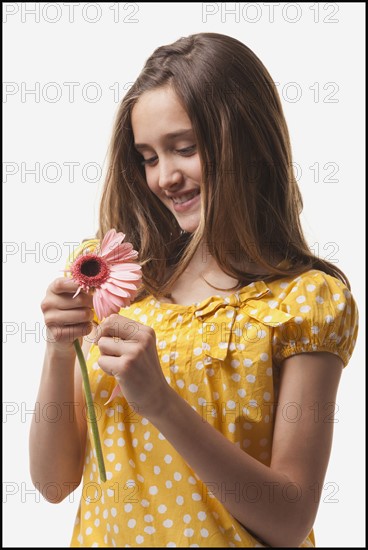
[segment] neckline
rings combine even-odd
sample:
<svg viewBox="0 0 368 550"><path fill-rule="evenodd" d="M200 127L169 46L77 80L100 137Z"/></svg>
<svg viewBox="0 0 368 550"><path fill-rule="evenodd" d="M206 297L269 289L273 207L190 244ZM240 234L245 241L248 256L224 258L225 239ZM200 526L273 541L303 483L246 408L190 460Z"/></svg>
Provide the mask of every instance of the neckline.
<svg viewBox="0 0 368 550"><path fill-rule="evenodd" d="M195 302L191 304L177 304L166 302L162 302L156 299L153 295L149 295L147 299L154 302L155 307L159 307L160 309L190 311L202 310L210 303L219 300L222 302L230 304L233 303L242 303L246 298L271 292L271 290L263 280L256 280L249 284L226 296L216 295L212 295L198 302Z"/></svg>

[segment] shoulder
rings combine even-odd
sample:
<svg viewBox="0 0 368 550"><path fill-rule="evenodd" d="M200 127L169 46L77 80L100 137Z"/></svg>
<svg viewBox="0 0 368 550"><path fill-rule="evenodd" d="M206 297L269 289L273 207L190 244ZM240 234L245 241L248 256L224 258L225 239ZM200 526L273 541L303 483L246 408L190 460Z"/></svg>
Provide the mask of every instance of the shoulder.
<svg viewBox="0 0 368 550"><path fill-rule="evenodd" d="M357 304L351 292L342 281L322 271L313 269L309 270L298 276L275 281L269 285L279 305L279 309L291 316L288 324L276 328L274 338L275 357L280 360L296 353L315 351L328 351L341 357L345 366L348 362L355 346L358 330L359 317Z"/></svg>

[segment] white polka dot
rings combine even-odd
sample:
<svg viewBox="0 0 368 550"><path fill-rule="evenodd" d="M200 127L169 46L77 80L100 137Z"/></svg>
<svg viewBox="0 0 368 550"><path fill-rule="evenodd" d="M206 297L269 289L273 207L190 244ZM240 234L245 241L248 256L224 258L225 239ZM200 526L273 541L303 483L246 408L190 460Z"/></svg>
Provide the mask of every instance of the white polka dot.
<svg viewBox="0 0 368 550"><path fill-rule="evenodd" d="M270 368L267 368L266 373L267 376L272 376L273 370L272 372L272 367L268 367Z"/></svg>
<svg viewBox="0 0 368 550"><path fill-rule="evenodd" d="M243 398L244 397L246 396L246 390L244 389L241 389L237 390L238 395Z"/></svg>
<svg viewBox="0 0 368 550"><path fill-rule="evenodd" d="M236 427L234 423L229 423L228 428L228 429L230 433L234 433L236 429Z"/></svg>
<svg viewBox="0 0 368 550"><path fill-rule="evenodd" d="M128 513L132 511L132 505L130 504L125 504L124 507L125 512Z"/></svg>
<svg viewBox="0 0 368 550"><path fill-rule="evenodd" d="M156 495L158 492L158 487L154 485L150 487L149 488L149 493L152 495Z"/></svg>
<svg viewBox="0 0 368 550"><path fill-rule="evenodd" d="M198 348L200 347L196 348L193 351L194 355L197 356L201 355L202 353L202 348Z"/></svg>
<svg viewBox="0 0 368 550"><path fill-rule="evenodd" d="M147 315L143 314L145 315L140 316L139 319L142 323L146 323L148 318L147 319Z"/></svg>
<svg viewBox="0 0 368 550"><path fill-rule="evenodd" d="M168 489L172 488L173 485L171 481L169 480L168 479L165 483L165 485Z"/></svg>
<svg viewBox="0 0 368 550"><path fill-rule="evenodd" d="M108 511L106 508L103 512L103 517L105 520L108 516Z"/></svg>
<svg viewBox="0 0 368 550"><path fill-rule="evenodd" d="M192 537L194 533L194 530L190 528L186 528L184 531L184 536L188 537Z"/></svg>
<svg viewBox="0 0 368 550"><path fill-rule="evenodd" d="M200 501L201 499L201 495L198 493L192 493L192 499L195 501Z"/></svg>
<svg viewBox="0 0 368 550"><path fill-rule="evenodd" d="M260 356L261 361L266 362L269 358L268 354L266 353L261 353Z"/></svg>
<svg viewBox="0 0 368 550"><path fill-rule="evenodd" d="M144 446L144 449L147 451L151 451L153 447L153 444L149 442L150 443L146 443Z"/></svg>
<svg viewBox="0 0 368 550"><path fill-rule="evenodd" d="M244 359L243 361L243 365L246 367L251 367L253 363L253 361L252 360L247 358L248 359Z"/></svg>
<svg viewBox="0 0 368 550"><path fill-rule="evenodd" d="M119 438L117 442L117 443L119 447L123 447L125 444L125 440L123 438Z"/></svg>
<svg viewBox="0 0 368 550"><path fill-rule="evenodd" d="M272 316L270 315L266 316L265 316L263 320L265 321L263 322L267 322L265 323L272 321Z"/></svg>
<svg viewBox="0 0 368 550"><path fill-rule="evenodd" d="M297 303L304 303L306 301L306 297L303 295L301 295L297 297L296 300Z"/></svg>
<svg viewBox="0 0 368 550"><path fill-rule="evenodd" d="M188 388L190 392L195 393L198 391L198 386L194 384L190 384Z"/></svg>
<svg viewBox="0 0 368 550"><path fill-rule="evenodd" d="M197 484L195 483L197 483L195 478L193 476L189 476L188 481L190 484L195 485Z"/></svg>
<svg viewBox="0 0 368 550"><path fill-rule="evenodd" d="M107 429L108 434L112 435L111 434L114 432L115 427L113 426L109 426Z"/></svg>
<svg viewBox="0 0 368 550"><path fill-rule="evenodd" d="M151 514L148 514L144 516L144 521L148 523L151 522L153 522L154 518Z"/></svg>
<svg viewBox="0 0 368 550"><path fill-rule="evenodd" d="M85 535L90 535L92 533L92 529L93 528L89 527L87 528L85 533L87 534Z"/></svg>
<svg viewBox="0 0 368 550"><path fill-rule="evenodd" d="M140 459L140 461L145 462L147 457L146 456L144 453L140 453L139 457Z"/></svg>
<svg viewBox="0 0 368 550"><path fill-rule="evenodd" d="M320 304L324 303L324 299L320 296L316 296L315 301L316 299L316 302Z"/></svg>
<svg viewBox="0 0 368 550"><path fill-rule="evenodd" d="M100 521L97 517L94 522L94 525L97 527L99 527L100 523Z"/></svg>
<svg viewBox="0 0 368 550"><path fill-rule="evenodd" d="M154 466L154 468L153 469L155 474L158 475L160 474L161 470L162 469L158 466Z"/></svg>
<svg viewBox="0 0 368 550"><path fill-rule="evenodd" d="M113 453L111 453L106 456L106 457L109 462L113 462L115 458L115 454Z"/></svg>
<svg viewBox="0 0 368 550"><path fill-rule="evenodd" d="M300 307L300 312L305 313L309 312L311 309L312 308L308 305L303 305L305 306Z"/></svg>
<svg viewBox="0 0 368 550"><path fill-rule="evenodd" d="M133 519L129 519L127 523L128 527L130 528L134 528L136 524L136 520L132 518Z"/></svg>
<svg viewBox="0 0 368 550"><path fill-rule="evenodd" d="M183 517L183 522L187 524L190 523L191 519L192 519L190 515L189 514L185 514Z"/></svg>
<svg viewBox="0 0 368 550"><path fill-rule="evenodd" d="M203 538L207 538L209 535L209 533L207 529L202 528L200 531L200 533Z"/></svg>
<svg viewBox="0 0 368 550"><path fill-rule="evenodd" d="M159 513L162 514L166 512L167 511L167 507L166 506L162 504L163 505L159 505L158 508L157 507Z"/></svg>
<svg viewBox="0 0 368 550"><path fill-rule="evenodd" d="M182 389L185 385L184 381L181 379L177 380L176 379L176 383L178 387Z"/></svg>
<svg viewBox="0 0 368 550"><path fill-rule="evenodd" d="M164 527L168 528L172 527L173 523L174 522L170 519L167 519L163 521L163 523Z"/></svg>
<svg viewBox="0 0 368 550"><path fill-rule="evenodd" d="M231 374L231 379L235 382L239 382L241 380L241 376L238 374L233 374L232 376Z"/></svg>
<svg viewBox="0 0 368 550"><path fill-rule="evenodd" d="M250 374L251 375L247 375L246 378L246 380L251 383L254 383L256 379L256 377L255 376Z"/></svg>
<svg viewBox="0 0 368 550"><path fill-rule="evenodd" d="M315 290L316 286L312 284L308 284L306 287L307 291L309 292L313 292Z"/></svg>
<svg viewBox="0 0 368 550"><path fill-rule="evenodd" d="M229 409L235 409L236 405L236 404L233 400L229 400L228 402L227 400L226 407Z"/></svg>
<svg viewBox="0 0 368 550"><path fill-rule="evenodd" d="M144 537L140 535L139 534L136 538L137 545L138 544L142 544L144 541Z"/></svg>
<svg viewBox="0 0 368 550"><path fill-rule="evenodd" d="M111 447L113 444L113 440L111 439L106 439L105 438L104 443L107 447Z"/></svg>
<svg viewBox="0 0 368 550"><path fill-rule="evenodd" d="M260 330L258 331L257 332L257 337L260 339L265 338L267 334L265 330Z"/></svg>
<svg viewBox="0 0 368 550"><path fill-rule="evenodd" d="M164 461L168 464L170 464L172 461L172 456L168 454L166 456L165 454Z"/></svg>
<svg viewBox="0 0 368 550"><path fill-rule="evenodd" d="M174 478L176 481L180 481L182 479L182 475L178 472L175 472L174 474Z"/></svg>
<svg viewBox="0 0 368 550"><path fill-rule="evenodd" d="M148 500L144 499L141 501L141 505L144 507L148 507L150 503L149 502Z"/></svg>
<svg viewBox="0 0 368 550"><path fill-rule="evenodd" d="M263 395L263 397L265 401L269 401L271 398L271 394L269 392L265 392Z"/></svg>
<svg viewBox="0 0 368 550"><path fill-rule="evenodd" d="M331 323L332 323L334 319L331 315L327 315L325 318L326 323L330 324Z"/></svg>
<svg viewBox="0 0 368 550"><path fill-rule="evenodd" d="M341 311L345 309L346 304L345 303L341 303L337 305L337 309Z"/></svg>
<svg viewBox="0 0 368 550"><path fill-rule="evenodd" d="M183 505L184 501L184 500L183 496L178 496L176 499L176 503L179 505Z"/></svg>
<svg viewBox="0 0 368 550"><path fill-rule="evenodd" d="M205 520L207 516L205 512L203 511L199 511L201 512L198 512L197 516L200 521L204 521Z"/></svg>

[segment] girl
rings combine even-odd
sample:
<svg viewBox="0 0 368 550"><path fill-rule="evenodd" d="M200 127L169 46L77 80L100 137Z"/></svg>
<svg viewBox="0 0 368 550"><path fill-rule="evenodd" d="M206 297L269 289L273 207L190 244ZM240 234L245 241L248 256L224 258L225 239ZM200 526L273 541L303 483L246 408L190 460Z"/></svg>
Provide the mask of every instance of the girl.
<svg viewBox="0 0 368 550"><path fill-rule="evenodd" d="M73 414L64 414L57 424L42 421L32 426L30 444L32 478L47 499L58 503L79 485L83 474L83 491L72 538L71 546L213 547L314 546L313 526L331 450L334 404L341 374L353 353L358 329L358 312L345 274L335 266L311 254L299 221L302 201L293 172L288 132L278 94L266 68L249 48L230 36L201 32L156 49L121 103L111 141L109 169L101 201L99 239L111 228L124 232L139 254L144 280L134 303L106 319L89 335L84 344L107 470L107 483L100 482L92 437L83 413L83 397L79 365L75 363L73 340L92 331L92 296L82 293L71 299L79 284L59 278L49 286L41 307L52 338L47 344L44 367L38 402L73 403ZM123 396L104 404L118 382Z"/></svg>

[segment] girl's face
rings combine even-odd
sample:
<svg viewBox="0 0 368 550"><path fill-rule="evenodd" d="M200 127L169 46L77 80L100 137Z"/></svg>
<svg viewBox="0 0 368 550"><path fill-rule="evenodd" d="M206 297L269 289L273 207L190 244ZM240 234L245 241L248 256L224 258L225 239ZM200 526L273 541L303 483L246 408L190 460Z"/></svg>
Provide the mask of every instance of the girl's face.
<svg viewBox="0 0 368 550"><path fill-rule="evenodd" d="M201 184L201 165L196 142L191 123L185 111L179 102L175 93L170 87L166 86L142 94L133 108L131 117L134 136L135 147L142 156L142 164L144 165L147 183L150 189L175 216L181 228L188 232L194 232L199 225L201 208L200 188Z"/></svg>

